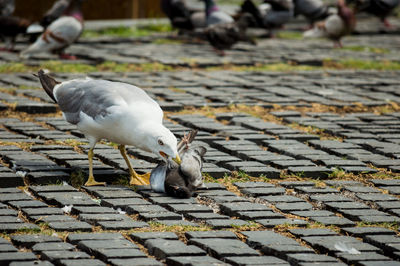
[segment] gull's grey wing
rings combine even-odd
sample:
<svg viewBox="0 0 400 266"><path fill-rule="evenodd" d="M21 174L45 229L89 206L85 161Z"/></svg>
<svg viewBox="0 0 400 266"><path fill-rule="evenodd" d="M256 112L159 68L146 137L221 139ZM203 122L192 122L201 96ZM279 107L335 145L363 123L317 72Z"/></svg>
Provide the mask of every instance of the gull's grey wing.
<svg viewBox="0 0 400 266"><path fill-rule="evenodd" d="M108 109L112 106L121 105L133 108L146 105L146 111L154 113L158 112L161 119L162 119L162 111L158 104L152 99L141 89L132 85L124 83L107 81L105 80L72 80L67 82L63 82L54 89L54 95L66 119L69 123L76 124L80 122L80 113L82 112L94 119L99 116L108 116Z"/></svg>

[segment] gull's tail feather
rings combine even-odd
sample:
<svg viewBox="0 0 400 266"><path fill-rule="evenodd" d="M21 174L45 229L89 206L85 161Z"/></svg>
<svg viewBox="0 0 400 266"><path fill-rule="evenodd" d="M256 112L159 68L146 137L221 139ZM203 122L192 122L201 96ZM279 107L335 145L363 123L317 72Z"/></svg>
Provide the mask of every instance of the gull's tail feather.
<svg viewBox="0 0 400 266"><path fill-rule="evenodd" d="M57 101L54 96L53 91L54 87L58 84L60 84L60 82L58 82L53 78L48 75L41 69L38 73L38 76L43 88L50 97L56 104L57 102Z"/></svg>

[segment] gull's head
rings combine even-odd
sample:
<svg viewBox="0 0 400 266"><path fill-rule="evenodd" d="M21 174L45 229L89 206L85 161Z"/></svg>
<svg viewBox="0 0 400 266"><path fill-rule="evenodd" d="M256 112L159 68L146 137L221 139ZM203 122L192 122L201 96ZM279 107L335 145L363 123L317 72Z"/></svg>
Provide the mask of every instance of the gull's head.
<svg viewBox="0 0 400 266"><path fill-rule="evenodd" d="M152 152L156 154L162 158L163 160L167 162L169 158L179 164L181 163L181 160L178 153L177 148L177 141L176 137L172 134L172 132L163 126L157 131L152 140Z"/></svg>

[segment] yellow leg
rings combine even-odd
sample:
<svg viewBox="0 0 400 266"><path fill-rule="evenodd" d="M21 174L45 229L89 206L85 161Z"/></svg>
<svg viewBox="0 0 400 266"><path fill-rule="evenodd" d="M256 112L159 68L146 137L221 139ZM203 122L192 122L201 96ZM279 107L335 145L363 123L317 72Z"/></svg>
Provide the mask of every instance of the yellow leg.
<svg viewBox="0 0 400 266"><path fill-rule="evenodd" d="M125 146L123 145L119 145L118 147L120 151L120 152L124 159L128 167L130 174L130 185L147 185L151 182L149 182L150 177L150 173L148 173L141 175L137 174L135 170L133 169L131 165L128 157L126 154Z"/></svg>
<svg viewBox="0 0 400 266"><path fill-rule="evenodd" d="M89 167L89 176L87 182L86 181L85 186L105 185L107 183L103 182L99 182L95 181L93 173L93 157L94 155L93 148L91 148L88 153Z"/></svg>

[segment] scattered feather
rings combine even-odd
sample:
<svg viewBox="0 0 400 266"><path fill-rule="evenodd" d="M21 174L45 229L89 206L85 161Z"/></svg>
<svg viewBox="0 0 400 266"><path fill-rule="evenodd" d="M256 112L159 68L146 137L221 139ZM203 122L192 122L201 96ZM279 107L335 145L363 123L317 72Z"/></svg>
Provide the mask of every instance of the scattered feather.
<svg viewBox="0 0 400 266"><path fill-rule="evenodd" d="M73 205L67 205L62 208L63 212L68 213L70 213L72 209Z"/></svg>
<svg viewBox="0 0 400 266"><path fill-rule="evenodd" d="M360 254L362 253L353 247L350 247L346 244L348 243L340 242L336 242L334 246L337 250L348 253L348 254L352 254L357 255L355 254Z"/></svg>
<svg viewBox="0 0 400 266"><path fill-rule="evenodd" d="M121 208L117 208L116 211L120 214L126 214L126 212L121 210Z"/></svg>

